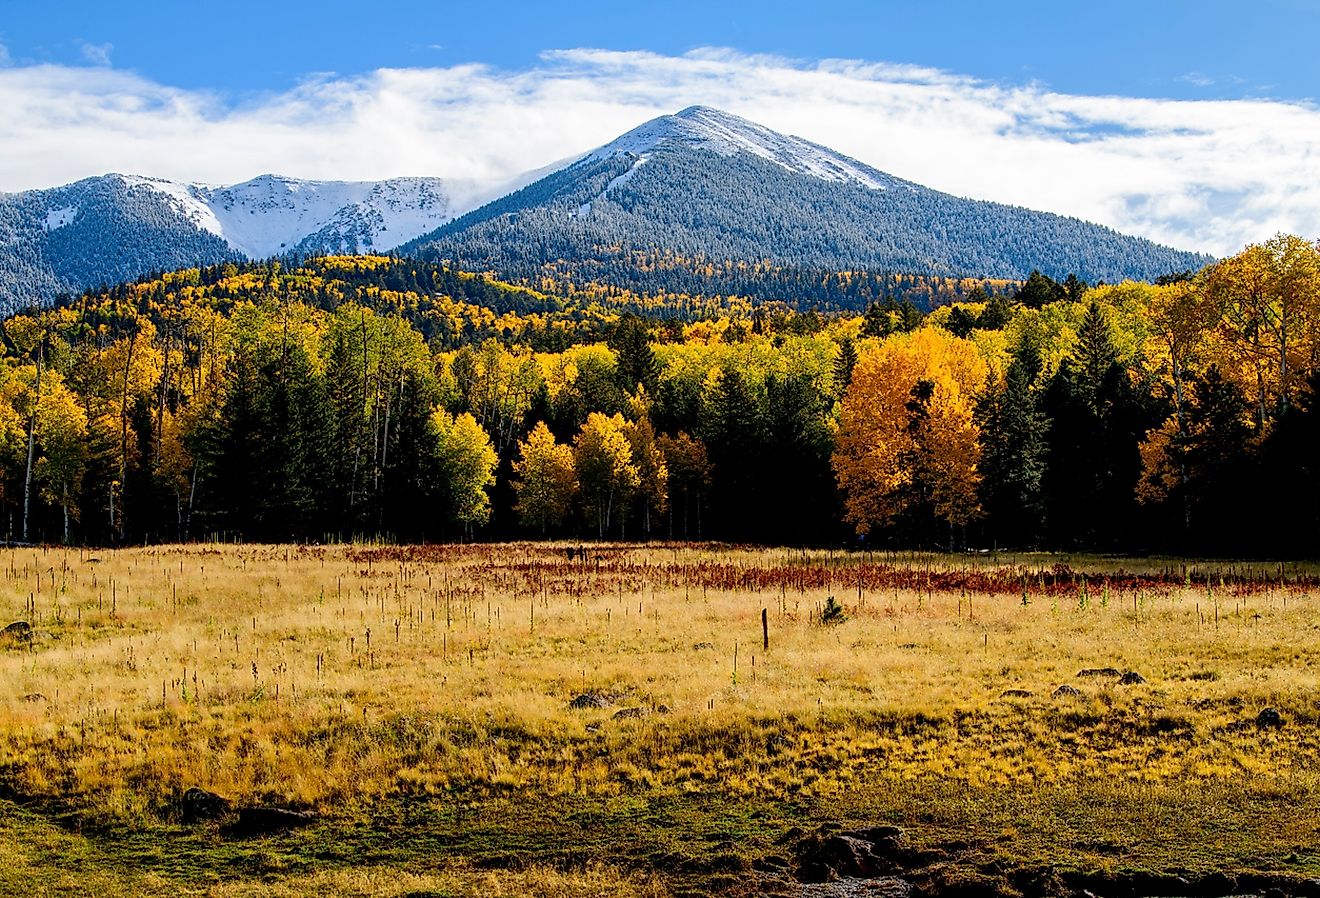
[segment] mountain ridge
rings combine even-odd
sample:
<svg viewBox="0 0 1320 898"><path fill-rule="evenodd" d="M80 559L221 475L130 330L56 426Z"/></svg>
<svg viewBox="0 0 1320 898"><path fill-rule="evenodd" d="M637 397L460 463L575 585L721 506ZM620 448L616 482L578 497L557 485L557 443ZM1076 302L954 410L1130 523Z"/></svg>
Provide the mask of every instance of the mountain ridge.
<svg viewBox="0 0 1320 898"><path fill-rule="evenodd" d="M321 181L266 174L230 186L192 183L138 175L108 174L49 189L0 195L0 308L7 309L160 270L295 253L394 252L449 259L464 267L531 281L548 264L585 266L597 280L650 288L622 268L638 253L664 252L680 258L758 262L834 271L864 269L920 274L1021 279L1036 267L1057 278L1073 272L1090 281L1153 277L1206 264L1212 257L1165 247L1075 218L945 194L892 175L817 144L704 105L649 120L601 146L500 184L414 176L376 181Z"/></svg>
<svg viewBox="0 0 1320 898"><path fill-rule="evenodd" d="M946 194L897 177L799 137L787 136L727 112L696 106L645 123L521 189L475 209L400 247L399 251L532 280L548 262L578 262L609 283L624 279L623 261L637 253L661 251L692 259L760 261L825 270L876 269L935 275L1024 279L1034 268L1061 279L1071 273L1093 282L1151 278L1207 264L1212 257L1163 246L1076 218Z"/></svg>

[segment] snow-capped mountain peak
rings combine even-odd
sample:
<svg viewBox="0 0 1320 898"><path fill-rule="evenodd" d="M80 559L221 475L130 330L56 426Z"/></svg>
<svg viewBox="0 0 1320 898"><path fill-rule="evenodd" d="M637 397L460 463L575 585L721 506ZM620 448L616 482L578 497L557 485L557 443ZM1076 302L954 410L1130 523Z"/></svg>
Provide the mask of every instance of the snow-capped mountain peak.
<svg viewBox="0 0 1320 898"><path fill-rule="evenodd" d="M446 182L437 178L399 178L376 182L317 181L265 174L235 185L218 186L127 175L116 175L128 188L154 191L198 228L222 238L231 248L251 258L262 258L297 249L368 251L387 251L452 219L455 211Z"/></svg>
<svg viewBox="0 0 1320 898"><path fill-rule="evenodd" d="M906 183L855 160L798 137L785 135L733 114L706 106L694 105L673 114L652 119L584 157L594 161L628 154L643 162L655 151L666 146L689 147L728 156L746 153L765 159L793 172L828 181L855 183L873 189L885 189Z"/></svg>

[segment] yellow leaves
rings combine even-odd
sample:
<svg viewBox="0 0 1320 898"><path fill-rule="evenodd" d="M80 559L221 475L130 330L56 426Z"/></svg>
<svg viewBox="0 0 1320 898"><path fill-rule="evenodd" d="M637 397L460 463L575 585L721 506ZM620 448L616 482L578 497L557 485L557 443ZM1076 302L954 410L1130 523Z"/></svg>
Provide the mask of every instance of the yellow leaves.
<svg viewBox="0 0 1320 898"><path fill-rule="evenodd" d="M1220 344L1239 364L1221 366L1226 369L1249 373L1240 386L1257 401L1262 419L1267 405L1273 405L1279 413L1305 387L1298 373L1313 367L1320 348L1320 250L1316 245L1297 236L1281 234L1263 244L1249 246L1245 250L1210 267L1204 274L1204 295L1219 315Z"/></svg>
<svg viewBox="0 0 1320 898"><path fill-rule="evenodd" d="M519 458L513 465L516 479L514 485L517 496L516 510L525 525L539 527L542 532L563 522L569 514L572 497L577 488L573 448L558 443L544 422L539 422L524 442L519 443Z"/></svg>
<svg viewBox="0 0 1320 898"><path fill-rule="evenodd" d="M484 524L490 518L491 506L488 492L495 482L495 471L498 459L489 436L471 414L464 413L454 417L442 409L433 413L432 422L437 434L437 451L439 462L447 477L451 506L450 513L457 522L465 526Z"/></svg>
<svg viewBox="0 0 1320 898"><path fill-rule="evenodd" d="M1139 445L1143 470L1137 485L1136 494L1138 501L1143 504L1155 504L1167 500L1180 481L1180 474L1173 464L1170 453L1170 446L1177 436L1178 428L1176 417L1170 417L1164 424L1148 433L1145 440Z"/></svg>
<svg viewBox="0 0 1320 898"><path fill-rule="evenodd" d="M964 524L977 515L979 433L972 418L974 395L984 385L988 368L973 344L936 329L922 329L863 350L843 402L834 467L845 496L846 516L862 535L917 504L928 503L939 518L951 524Z"/></svg>
<svg viewBox="0 0 1320 898"><path fill-rule="evenodd" d="M575 463L587 513L596 516L601 536L609 531L615 511L624 509L627 501L642 482L640 472L633 458L632 448L628 438L628 424L621 414L607 416L599 412L592 412L574 442Z"/></svg>

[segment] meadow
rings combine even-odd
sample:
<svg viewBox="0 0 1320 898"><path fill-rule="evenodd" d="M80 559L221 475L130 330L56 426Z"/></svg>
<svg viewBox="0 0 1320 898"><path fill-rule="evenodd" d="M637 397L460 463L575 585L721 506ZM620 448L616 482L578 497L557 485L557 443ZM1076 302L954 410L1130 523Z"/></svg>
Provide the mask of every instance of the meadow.
<svg viewBox="0 0 1320 898"><path fill-rule="evenodd" d="M133 894L586 895L757 894L797 888L791 839L824 823L900 825L933 893L1046 895L1135 875L1301 883L1319 874L1320 671L1312 645L1320 628L1320 573L1313 566L1005 554L953 556L754 549L709 544L525 544L396 547L388 545L280 546L201 544L113 550L22 548L0 551L0 626L25 621L0 639L0 894ZM231 804L306 812L305 825L265 836L236 832L231 815L191 821L182 797L197 787Z"/></svg>

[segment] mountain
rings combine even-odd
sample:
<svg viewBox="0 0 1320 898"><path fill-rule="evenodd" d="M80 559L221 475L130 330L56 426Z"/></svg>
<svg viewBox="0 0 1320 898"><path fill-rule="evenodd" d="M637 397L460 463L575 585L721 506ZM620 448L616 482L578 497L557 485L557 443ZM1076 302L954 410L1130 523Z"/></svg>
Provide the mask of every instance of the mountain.
<svg viewBox="0 0 1320 898"><path fill-rule="evenodd" d="M534 172L503 186L421 177L369 182L314 181L266 175L228 187L113 174L54 188L0 196L0 312L160 270L279 255L397 250L511 278L533 280L546 276L626 288L642 295L658 292L813 300L814 294L801 288L838 272L866 270L897 275L1022 279L1035 267L1059 279L1072 272L1089 281L1152 277L1204 265L1210 257L1164 247L1081 220L956 197L897 178L815 144L710 108L697 106L650 121L593 152Z"/></svg>
<svg viewBox="0 0 1320 898"><path fill-rule="evenodd" d="M112 174L52 189L0 195L0 310L6 311L36 301L47 301L57 294L135 278L146 273L245 258L261 259L285 253L384 251L437 227L486 197L475 184L428 178L401 178L376 182L312 181L266 175L229 187L175 182L162 179Z"/></svg>
<svg viewBox="0 0 1320 898"><path fill-rule="evenodd" d="M866 268L925 275L1022 279L1034 268L1061 279L1071 272L1091 282L1152 277L1205 265L1211 257L1162 246L1078 219L949 195L893 176L801 138L788 136L719 110L697 106L649 122L522 189L461 216L399 249L514 278L535 278L553 270L579 282L589 280L642 289L649 287L716 294L729 283L691 273L730 260L836 271Z"/></svg>

